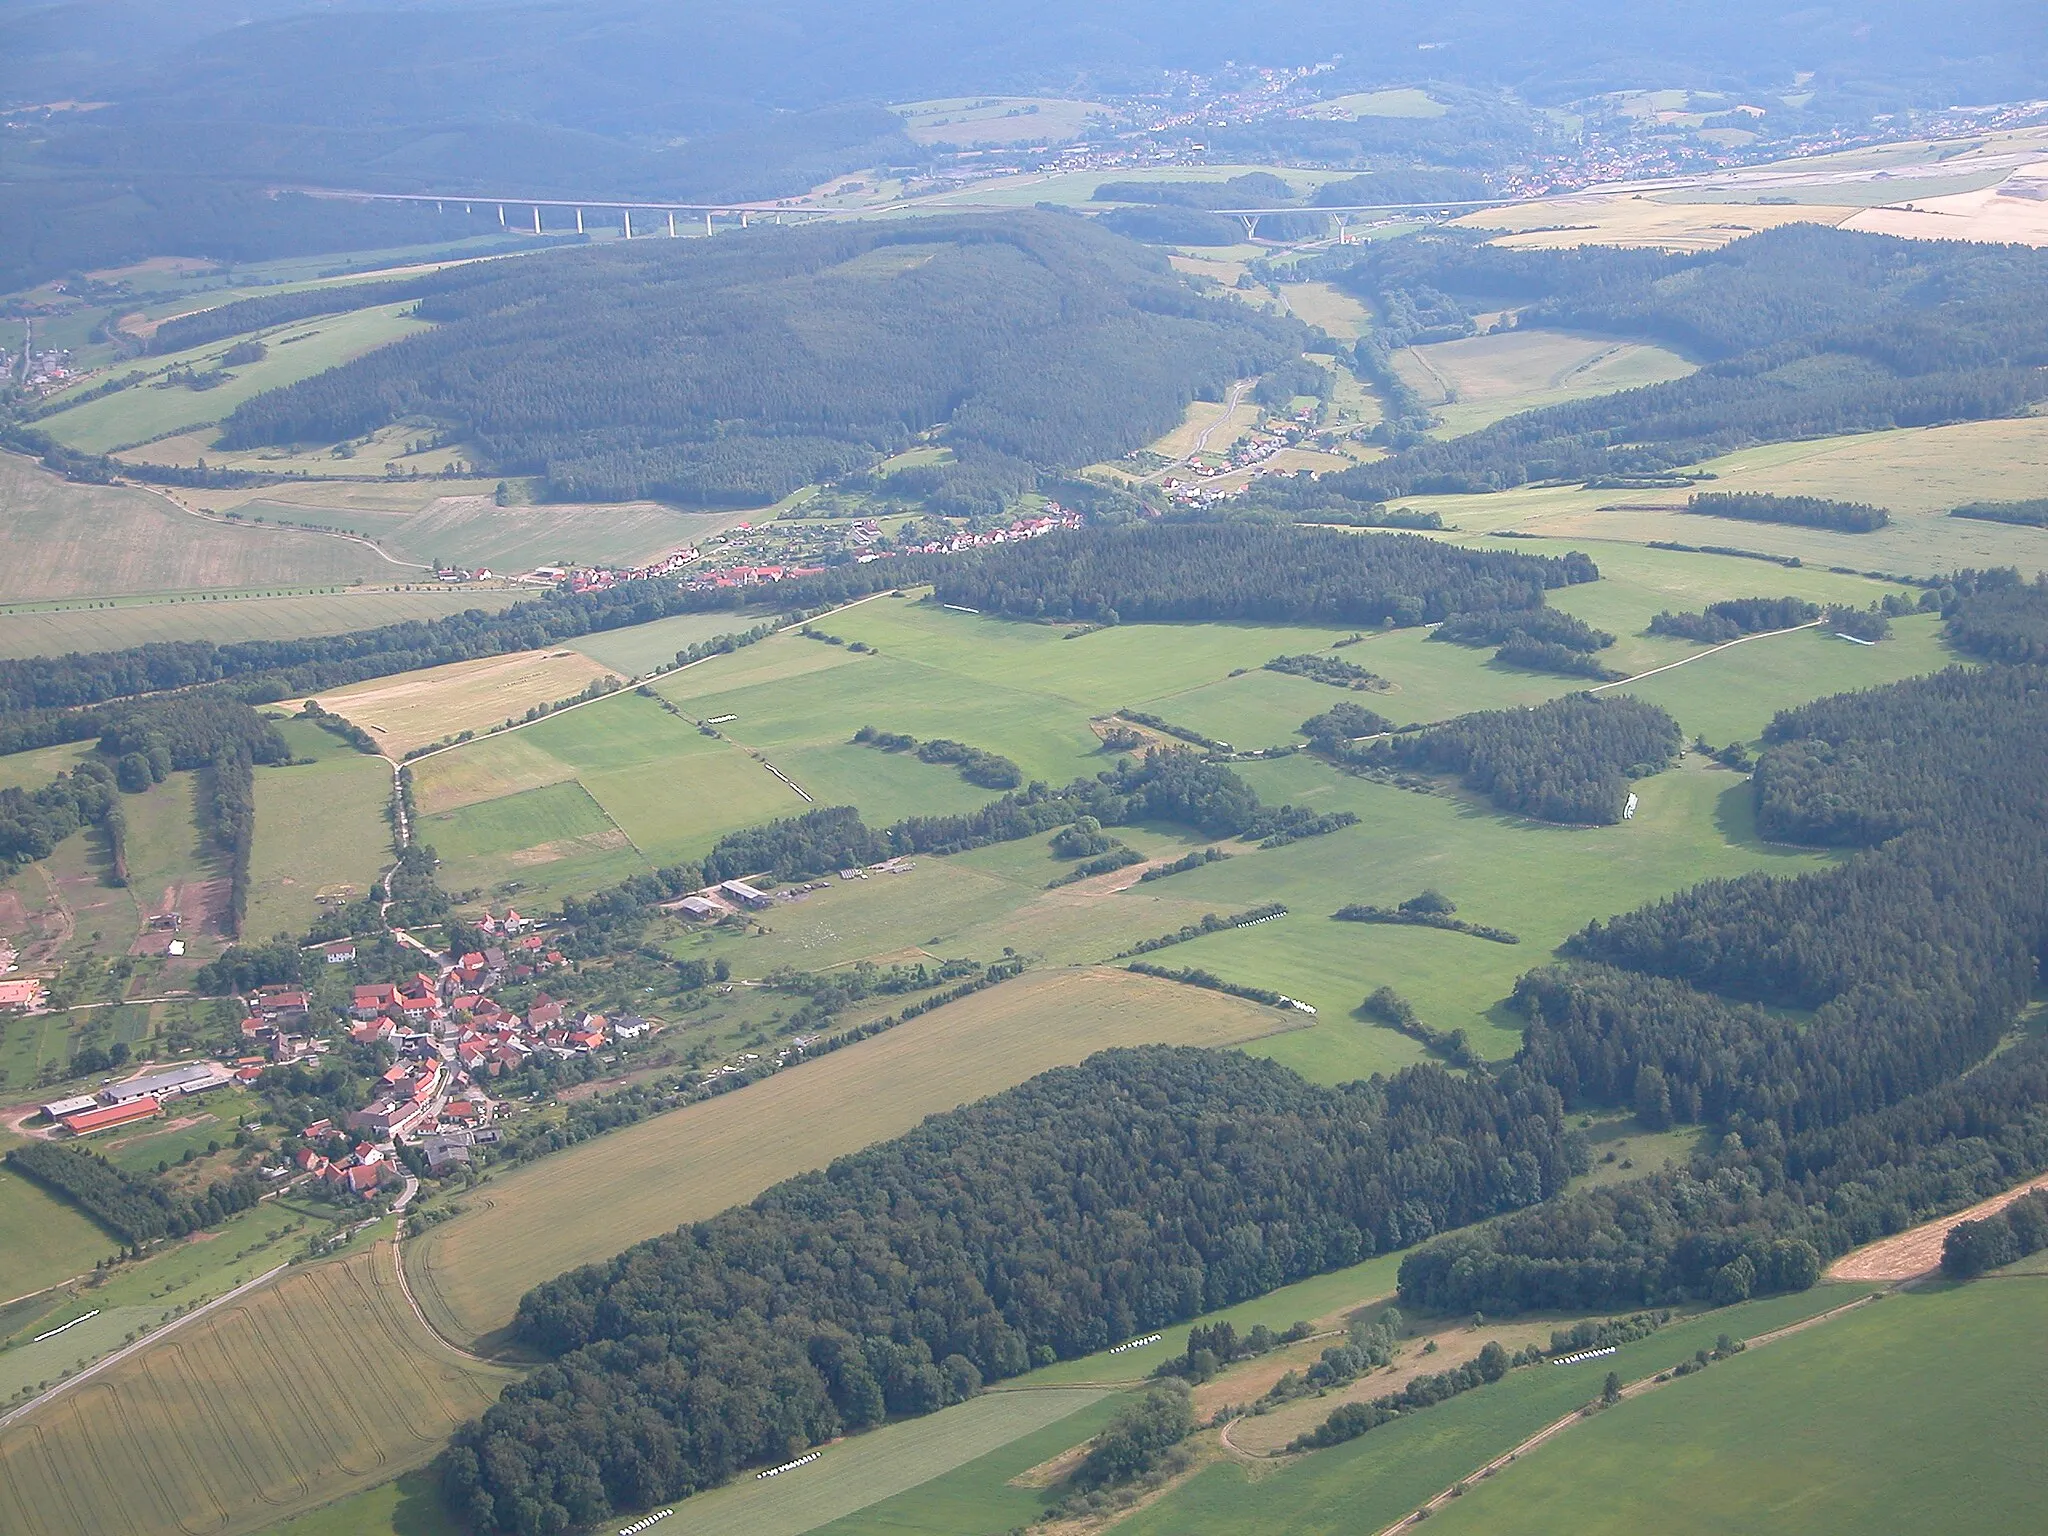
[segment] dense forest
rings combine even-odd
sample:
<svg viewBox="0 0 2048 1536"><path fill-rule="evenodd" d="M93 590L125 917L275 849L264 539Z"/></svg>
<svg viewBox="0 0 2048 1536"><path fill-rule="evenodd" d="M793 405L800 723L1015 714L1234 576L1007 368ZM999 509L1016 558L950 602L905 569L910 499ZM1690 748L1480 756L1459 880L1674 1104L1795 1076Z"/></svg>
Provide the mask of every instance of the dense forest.
<svg viewBox="0 0 2048 1536"><path fill-rule="evenodd" d="M1459 774L1465 786L1489 798L1501 808L1553 822L1599 825L1621 821L1630 780L1659 772L1674 759L1683 742L1678 725L1661 707L1626 697L1601 698L1575 694L1533 707L1473 713L1417 731L1387 735L1340 754L1340 760L1376 768L1406 768Z"/></svg>
<svg viewBox="0 0 2048 1536"><path fill-rule="evenodd" d="M1283 1068L1234 1053L1157 1048L1108 1052L921 1125L917 1130L770 1189L755 1201L534 1289L520 1304L517 1335L553 1361L508 1390L481 1421L462 1428L441 1464L450 1503L481 1530L531 1531L585 1524L683 1495L890 1415L928 1412L1032 1366L1078 1355L1555 1192L1573 1170L1556 1096L1540 1085L1421 1069L1338 1088L1315 1087Z"/></svg>
<svg viewBox="0 0 2048 1536"><path fill-rule="evenodd" d="M2033 583L2023 584L2016 570L1959 574L1968 585L1943 604L1948 638L1961 649L1988 660L2011 663L2048 662L2048 583L2037 577Z"/></svg>
<svg viewBox="0 0 2048 1536"><path fill-rule="evenodd" d="M1037 466L1071 468L1120 455L1178 424L1188 403L1297 354L1307 334L1299 323L1198 295L1155 254L1077 218L1033 211L1010 216L752 231L711 241L656 241L454 268L422 281L418 313L437 328L241 404L223 425L223 446L335 441L414 417L446 422L494 472L541 475L553 496L613 500L653 495L701 505L764 505L807 483L865 469L942 425L959 467L918 472L943 503L950 480L1033 483Z"/></svg>
<svg viewBox="0 0 2048 1536"><path fill-rule="evenodd" d="M1903 240L1790 224L1701 254L1586 247L1564 252L1506 249L1445 231L1326 256L1314 271L1373 302L1384 324L1358 348L1360 367L1388 388L1387 348L1474 333L1477 313L1517 305L1519 325L1564 327L1663 343L1704 361L1697 373L1675 381L1519 414L1449 441L1423 441L1427 410L1398 388L1387 400L1394 455L1294 490L1296 496L1378 502L1404 494L1483 491L1545 479L1600 480L1658 474L1753 443L2010 415L2048 395L2048 318L2031 297L2048 278L2048 254L2016 247Z"/></svg>
<svg viewBox="0 0 2048 1536"><path fill-rule="evenodd" d="M1561 558L1460 548L1414 534L1360 535L1259 524L1188 522L1102 528L997 546L965 558L938 573L935 595L940 602L1016 616L1115 622L1238 619L1264 621L1415 625L1467 611L1539 609L1546 590L1598 579L1593 561L1575 552Z"/></svg>
<svg viewBox="0 0 2048 1536"><path fill-rule="evenodd" d="M2048 527L2048 497L2012 501L1983 501L1967 503L1954 508L1949 512L1950 517L1999 522L2017 526Z"/></svg>

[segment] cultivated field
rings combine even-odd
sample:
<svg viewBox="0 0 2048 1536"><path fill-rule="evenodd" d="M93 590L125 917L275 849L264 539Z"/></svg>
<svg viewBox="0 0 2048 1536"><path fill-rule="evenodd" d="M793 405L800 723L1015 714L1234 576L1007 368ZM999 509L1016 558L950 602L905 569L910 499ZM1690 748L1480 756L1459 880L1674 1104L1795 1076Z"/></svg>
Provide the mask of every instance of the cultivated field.
<svg viewBox="0 0 2048 1536"><path fill-rule="evenodd" d="M352 685L319 695L323 707L367 729L391 757L465 730L481 732L524 714L529 707L574 696L591 681L610 675L609 670L574 650L552 648L454 663Z"/></svg>
<svg viewBox="0 0 2048 1536"><path fill-rule="evenodd" d="M1059 1449L1088 1437L1113 1411L1101 1387L990 1392L936 1415L890 1425L832 1446L814 1465L768 1481L748 1478L681 1503L661 1529L701 1536L744 1530L752 1536L796 1536L822 1528L866 1529L857 1512L913 1490L922 1493L930 1481L994 1453L1023 1470L1035 1462L1018 1459L1036 1450L1039 1440L1060 1441ZM1043 1501L1027 1495L1011 1501L1022 1506L1017 1525L1039 1512Z"/></svg>
<svg viewBox="0 0 2048 1536"><path fill-rule="evenodd" d="M145 442L198 425L217 423L253 395L313 376L383 344L431 328L402 312L410 306L393 304L294 323L263 334L270 354L260 361L231 368L229 381L200 392L176 385L160 387L157 378L171 369L187 367L209 371L233 342L227 340L110 369L104 378L151 376L151 381L65 409L39 420L39 429L73 448L100 453Z"/></svg>
<svg viewBox="0 0 2048 1536"><path fill-rule="evenodd" d="M0 569L0 600L9 603L85 596L342 585L358 580L388 580L393 568L372 551L350 541L271 529L219 524L181 512L165 497L138 489L71 484L17 456L0 453Z"/></svg>
<svg viewBox="0 0 2048 1536"><path fill-rule="evenodd" d="M1381 982L1397 985L1439 1027L1465 1026L1490 1054L1511 1052L1521 1023L1497 1010L1516 977L1587 920L1651 899L1708 874L1812 866L1826 857L1759 844L1743 779L1698 758L1642 784L1639 817L1619 827L1561 830L1498 814L1458 793L1424 796L1342 775L1300 756L1239 767L1267 801L1357 812L1359 827L1268 852L1237 846L1231 861L1143 886L1123 877L1047 891L1064 868L1037 838L945 859L920 859L911 873L831 886L763 916L761 930L680 937L678 955L726 959L740 976L911 952L992 956L1008 946L1058 965L1102 962L1137 941L1201 918L1281 899L1294 909L1287 918L1195 942L1171 958L1301 997L1321 1010L1314 1026L1261 1046L1311 1076L1332 1081L1416 1060L1413 1042L1350 1016L1362 997ZM1129 704L1244 747L1283 744L1337 695L1324 685L1259 669L1274 653L1327 648L1330 631L1239 626L1120 626L1068 641L1057 627L1011 623L884 597L835 615L832 630L880 650L867 657L786 635L657 681L683 719L632 693L421 762L417 771L424 835L448 861L451 883L521 900L618 878L649 861L699 855L719 832L802 808L750 751L788 774L821 804L856 804L875 826L911 813L965 811L990 797L950 769L850 744L860 725L966 740L1013 757L1028 778L1062 784L1105 764L1089 719ZM1776 710L1822 693L1872 685L1947 665L1931 616L1902 620L1883 646L1854 647L1815 632L1758 639L1692 662L1702 648L1639 634L1654 613L1732 596L1789 594L1864 605L1884 587L1857 577L1616 545L1600 550L1611 577L1561 594L1560 604L1623 637L1608 655L1631 673L1685 662L1631 688L1670 707L1690 736L1753 740ZM1479 653L1397 630L1340 652L1395 683L1373 705L1403 722L1540 700L1577 689L1574 680L1497 667ZM1400 901L1432 885L1526 941L1510 947L1428 929L1335 924L1327 914L1352 901ZM1184 828L1132 828L1119 833L1147 857L1172 857L1203 841ZM717 741L689 723L730 714Z"/></svg>
<svg viewBox="0 0 2048 1536"><path fill-rule="evenodd" d="M1374 1532L1386 1527L1542 1427L1598 1396L1606 1370L1616 1369L1626 1381L1652 1374L1712 1345L1721 1331L1747 1338L1824 1311L1856 1295L1850 1288L1824 1286L1808 1292L1717 1310L1667 1327L1609 1357L1575 1367L1535 1366L1512 1372L1506 1379L1381 1427L1345 1445L1266 1466L1219 1459L1117 1527L1120 1536L1191 1536ZM1716 1383L1739 1395L1759 1364L1782 1345L1772 1345L1613 1410L1591 1426L1577 1426L1487 1486L1497 1503L1511 1481L1572 1445L1572 1437L1594 1432L1662 1399L1673 1403ZM1640 1472L1662 1488L1658 1509L1671 1502L1672 1445L1642 1455ZM1826 1348L1847 1318L1801 1335ZM976 1526L964 1526L958 1536L983 1536Z"/></svg>
<svg viewBox="0 0 2048 1536"><path fill-rule="evenodd" d="M1402 377L1442 420L1442 435L1460 435L1522 411L1676 379L1693 371L1693 365L1662 347L1568 332L1520 329L1403 349L1394 362Z"/></svg>
<svg viewBox="0 0 2048 1536"><path fill-rule="evenodd" d="M482 1336L506 1325L525 1290L575 1265L604 1258L635 1241L714 1214L783 1179L908 1129L928 1114L952 1108L1108 1046L1163 1042L1222 1046L1285 1027L1280 1014L1237 1000L1115 972L1083 970L1030 974L732 1094L641 1123L494 1180L463 1215L429 1229L407 1247L408 1276L435 1324L456 1339Z"/></svg>
<svg viewBox="0 0 2048 1536"><path fill-rule="evenodd" d="M1315 115L1345 120L1356 120L1375 117L1416 119L1442 117L1448 109L1420 88L1407 87L1352 94L1331 99L1320 104Z"/></svg>
<svg viewBox="0 0 2048 1536"><path fill-rule="evenodd" d="M1567 249L1589 244L1691 251L1715 249L1745 235L1793 222L1839 224L1857 210L1850 207L1820 204L1795 206L1662 201L1639 195L1594 193L1477 211L1452 221L1455 227L1501 232L1492 243L1521 249Z"/></svg>
<svg viewBox="0 0 2048 1536"><path fill-rule="evenodd" d="M213 1532L236 1536L382 1481L427 1459L456 1424L485 1408L511 1373L465 1361L422 1335L398 1291L388 1243L369 1252L295 1271L140 1352L0 1434L0 1528L49 1536Z"/></svg>
<svg viewBox="0 0 2048 1536"><path fill-rule="evenodd" d="M1339 341L1354 340L1371 329L1371 317L1367 307L1359 299L1329 283L1319 282L1297 282L1284 285L1281 291L1289 308L1305 322L1320 327Z"/></svg>
<svg viewBox="0 0 2048 1536"><path fill-rule="evenodd" d="M314 763L259 770L256 775L256 819L245 932L258 941L281 931L301 935L326 908L317 898L361 899L393 858L387 811L393 790L389 763L360 753L336 737L308 723L289 722L283 727L297 757L316 757Z"/></svg>
<svg viewBox="0 0 2048 1536"><path fill-rule="evenodd" d="M238 492L192 493L195 503L277 523L346 530L370 538L395 556L418 562L453 562L467 568L487 567L501 575L517 575L542 564L640 565L747 519L746 513L686 512L650 502L496 505L491 483L457 482L447 488L422 485L392 488L344 483Z"/></svg>
<svg viewBox="0 0 2048 1536"><path fill-rule="evenodd" d="M1074 137L1106 110L1098 104L1079 100L1037 97L984 97L930 100L900 105L893 109L904 119L905 132L916 144L969 144L1056 143Z"/></svg>
<svg viewBox="0 0 2048 1536"><path fill-rule="evenodd" d="M1869 534L1853 535L1787 525L1742 522L1659 510L1684 504L1682 491L1588 491L1575 488L1522 488L1481 496L1403 498L1400 504L1438 509L1449 523L1474 532L1503 529L1539 534L1570 547L1588 540L1716 544L1798 557L1808 564L1936 575L1963 566L2017 565L2030 570L2048 567L2048 537L2040 530L1946 517L1949 508L1976 499L2010 499L2048 481L2048 417L2026 417L1921 429L1903 429L1749 448L1699 466L1717 476L1714 489L1815 495L1882 505L1893 513L1892 525ZM1777 582L1769 566L1758 566L1758 581Z"/></svg>
<svg viewBox="0 0 2048 1536"><path fill-rule="evenodd" d="M1442 1510L1431 1531L1509 1536L1619 1536L1651 1526L1678 1536L1734 1531L1770 1536L1921 1530L2016 1531L2034 1528L2048 1496L2048 1471L2035 1449L2048 1423L2048 1399L2033 1342L2048 1325L2048 1284L2021 1279L1897 1295L1632 1401L1568 1433ZM1251 1521L1235 1531L1306 1529Z"/></svg>
<svg viewBox="0 0 2048 1536"><path fill-rule="evenodd" d="M227 642L250 639L288 639L341 633L411 620L440 618L474 608L496 611L532 596L530 589L419 587L405 588L332 588L319 592L290 594L259 591L65 602L0 608L0 658L20 658L197 639Z"/></svg>

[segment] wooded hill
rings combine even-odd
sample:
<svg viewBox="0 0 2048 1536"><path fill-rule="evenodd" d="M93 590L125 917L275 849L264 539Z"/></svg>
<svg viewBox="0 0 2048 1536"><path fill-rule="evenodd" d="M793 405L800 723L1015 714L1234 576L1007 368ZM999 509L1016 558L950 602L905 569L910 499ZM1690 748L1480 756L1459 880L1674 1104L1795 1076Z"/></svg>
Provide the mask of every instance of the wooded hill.
<svg viewBox="0 0 2048 1536"><path fill-rule="evenodd" d="M1198 295L1154 253L1072 216L1030 211L1013 216L806 229L762 228L709 241L653 241L458 268L428 282L417 312L438 327L243 404L224 423L223 446L336 441L406 418L441 421L496 472L543 475L551 495L609 500L653 495L705 505L763 505L808 482L866 468L939 425L970 479L1007 468L1010 494L1034 484L1037 466L1073 467L1121 455L1175 426L1197 394L1220 399L1232 381L1296 356L1307 334L1300 323Z"/></svg>
<svg viewBox="0 0 2048 1536"><path fill-rule="evenodd" d="M1327 256L1314 271L1372 302L1383 324L1359 346L1361 369L1389 384L1390 436L1403 453L1296 489L1299 497L1343 495L1364 503L1404 494L1484 491L1536 480L1648 476L1760 442L2004 416L2048 396L2048 317L2035 299L2048 276L2048 253L2015 247L1904 240L1790 224L1705 253L1677 254L1590 246L1570 251L1508 250L1448 231L1376 244L1357 255ZM1679 380L1518 414L1446 443L1421 440L1428 415L1387 366L1391 348L1475 333L1477 313L1518 307L1520 325L1565 327L1661 343L1703 360L1700 371Z"/></svg>

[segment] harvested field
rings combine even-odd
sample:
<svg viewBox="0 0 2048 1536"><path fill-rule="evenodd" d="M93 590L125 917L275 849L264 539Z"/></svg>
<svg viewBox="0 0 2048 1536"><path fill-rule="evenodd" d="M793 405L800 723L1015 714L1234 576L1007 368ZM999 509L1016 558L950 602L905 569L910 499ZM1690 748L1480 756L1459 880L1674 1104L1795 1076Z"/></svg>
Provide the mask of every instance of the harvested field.
<svg viewBox="0 0 2048 1536"><path fill-rule="evenodd" d="M1452 221L1453 227L1502 231L1493 244L1522 249L1561 249L1594 244L1687 251L1712 250L1748 234L1798 221L1838 225L1857 210L1840 206L1743 205L1667 202L1629 194L1588 194L1478 211Z"/></svg>
<svg viewBox="0 0 2048 1536"><path fill-rule="evenodd" d="M1958 1213L1931 1221L1856 1249L1834 1262L1826 1272L1828 1279L1842 1281L1883 1281L1911 1279L1939 1269L1945 1237L1956 1224L1988 1218L2025 1194L2038 1189L2048 1189L2048 1175L2032 1179Z"/></svg>
<svg viewBox="0 0 2048 1536"><path fill-rule="evenodd" d="M350 541L274 529L224 525L182 513L164 496L122 486L72 485L21 457L0 453L0 570L0 600L12 602L85 596L346 584L357 579L386 580L393 568L375 553Z"/></svg>
<svg viewBox="0 0 2048 1536"><path fill-rule="evenodd" d="M2041 193L2048 188L2048 160L2021 168L1996 186L1961 193L1912 198L1861 211L1845 222L1843 228L1914 239L1954 240L2048 246L2048 202Z"/></svg>
<svg viewBox="0 0 2048 1536"><path fill-rule="evenodd" d="M98 1536L107 1532L175 1536L204 1531L236 1536L390 1478L430 1457L455 1425L485 1408L512 1373L463 1360L423 1335L399 1293L388 1242L344 1260L296 1270L123 1361L0 1435L0 1529L50 1536Z"/></svg>
<svg viewBox="0 0 2048 1536"><path fill-rule="evenodd" d="M572 697L593 680L614 675L606 668L575 650L540 650L460 662L357 684L319 696L323 707L367 729L391 757L466 730L481 732L523 714L534 705Z"/></svg>
<svg viewBox="0 0 2048 1536"><path fill-rule="evenodd" d="M408 1274L428 1315L450 1338L476 1338L505 1326L526 1289L577 1264L603 1259L637 1241L751 1198L774 1183L910 1128L927 1115L953 1108L1109 1046L1167 1042L1216 1046L1247 1040L1286 1026L1280 1014L1239 1000L1100 968L1035 973L943 1008L876 1038L731 1094L642 1123L502 1176L471 1196L472 1211L427 1230L408 1246Z"/></svg>

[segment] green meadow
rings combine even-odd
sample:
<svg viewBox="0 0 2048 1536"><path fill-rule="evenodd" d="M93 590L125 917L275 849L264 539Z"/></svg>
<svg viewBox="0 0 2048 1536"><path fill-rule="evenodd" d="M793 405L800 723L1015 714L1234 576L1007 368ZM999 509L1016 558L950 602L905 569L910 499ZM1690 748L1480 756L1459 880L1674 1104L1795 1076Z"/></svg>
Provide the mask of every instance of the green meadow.
<svg viewBox="0 0 2048 1536"><path fill-rule="evenodd" d="M1442 1510L1432 1532L1494 1536L1619 1536L1651 1527L1674 1536L1740 1531L1758 1536L1811 1536L1905 1530L2012 1531L2035 1529L2048 1499L2048 1469L2036 1451L2048 1412L2048 1388L2035 1347L2048 1323L2048 1285L2020 1279L1905 1292L1620 1405L1479 1485ZM1310 1526L1252 1523L1227 1527L1196 1520L1174 1529L1305 1530Z"/></svg>
<svg viewBox="0 0 2048 1536"><path fill-rule="evenodd" d="M992 797L950 768L852 743L859 727L963 740L1012 757L1027 778L1060 784L1109 764L1090 723L1130 706L1247 749L1293 743L1305 718L1348 696L1406 722L1544 700L1582 686L1575 680L1495 666L1484 652L1432 641L1421 631L1381 631L1334 652L1385 677L1387 690L1359 696L1261 666L1278 653L1327 650L1344 635L1322 627L1130 624L1081 634L883 595L818 622L867 653L789 633L654 680L651 698L632 692L428 759L418 766L423 835L448 861L451 886L536 899L702 853L723 833L807 807L768 767L787 775L818 804L854 804L874 826L910 815L967 811ZM1563 828L1505 814L1446 783L1429 795L1372 782L1302 754L1237 765L1265 800L1357 814L1357 826L1269 851L1235 843L1230 859L1162 880L1047 888L1066 868L1038 838L915 863L907 873L833 883L739 931L664 927L673 954L726 960L743 976L915 954L992 956L1010 948L1046 964L1096 963L1211 914L1282 901L1287 916L1178 946L1153 959L1284 992L1316 1008L1314 1022L1252 1046L1319 1080L1338 1081L1419 1060L1416 1043L1356 1014L1369 991L1391 984L1437 1028L1459 1027L1494 1057L1515 1049L1521 1021L1502 1005L1517 979L1586 922L1715 875L1817 867L1828 855L1767 845L1755 835L1746 780L1696 754L1640 785L1637 817L1611 828ZM1661 670L1628 688L1669 708L1690 738L1754 740L1776 710L1824 693L1882 683L1951 663L1932 615L1905 618L1881 646L1850 645L1819 630L1763 637L1718 652L1641 633L1654 613L1744 595L1795 595L1862 606L1891 587L1859 576L1606 545L1602 580L1558 594L1559 604L1618 635L1611 657L1629 672ZM1515 932L1514 946L1427 928L1335 923L1330 914L1348 903L1396 904L1428 886L1445 892L1468 920ZM1181 826L1117 829L1147 858L1171 858L1208 840Z"/></svg>
<svg viewBox="0 0 2048 1536"><path fill-rule="evenodd" d="M145 442L196 426L221 422L237 405L257 394L314 376L376 347L429 328L426 323L407 316L408 305L393 304L300 322L264 335L270 351L263 360L230 368L227 381L200 392L178 385L162 386L156 376L176 368L213 369L232 341L216 342L110 371L109 377L135 377L138 382L119 392L55 411L43 421L43 430L66 445L93 453Z"/></svg>
<svg viewBox="0 0 2048 1536"><path fill-rule="evenodd" d="M1213 1463L1117 1527L1126 1536L1253 1536L1334 1536L1381 1530L1551 1422L1598 1397L1607 1369L1630 1381L1651 1375L1712 1346L1721 1332L1748 1338L1836 1306L1857 1294L1849 1287L1821 1286L1812 1291L1711 1311L1667 1326L1647 1339L1622 1347L1616 1356L1574 1367L1531 1366L1513 1372L1503 1380L1393 1422L1347 1444L1255 1469L1225 1460ZM1639 1401L1627 1401L1591 1426L1578 1426L1485 1486L1495 1513L1513 1508L1504 1493L1529 1468L1568 1452L1573 1437L1593 1433L1611 1420L1618 1425L1660 1397L1676 1402L1717 1388L1723 1402L1741 1403L1760 1366L1785 1345L1773 1344L1675 1382ZM1640 1508L1635 1523L1615 1530L1664 1529L1672 1486L1665 1480L1654 1521ZM1815 1350L1840 1349L1842 1329L1856 1314L1812 1330ZM1654 1452L1645 1454L1644 1478L1666 1479L1669 1469ZM1739 1483L1738 1461L1716 1460L1719 1480ZM1710 1444L1725 1419L1699 1419ZM1568 1520L1558 1525L1515 1529L1591 1530ZM1688 1527L1701 1530L1749 1529L1738 1523ZM1493 1523L1458 1526L1492 1533L1506 1527ZM1745 1410L1737 1405L1723 1411L1738 1418Z"/></svg>

